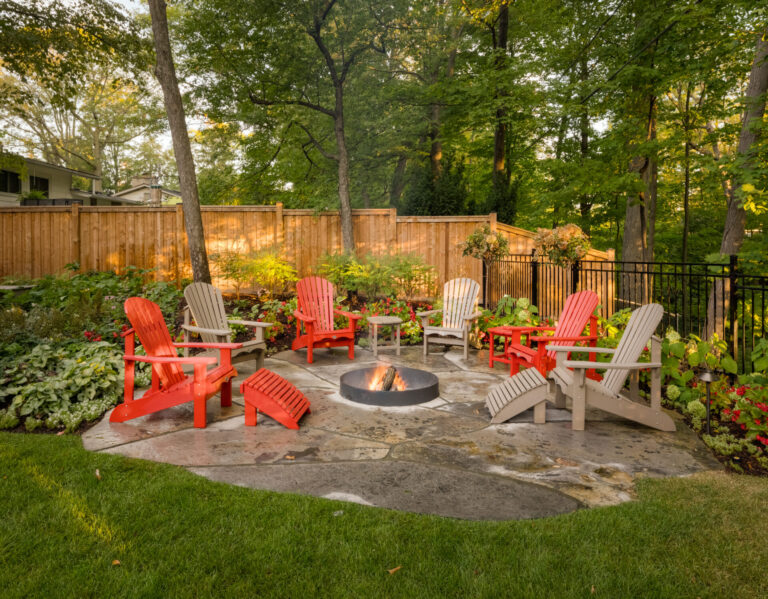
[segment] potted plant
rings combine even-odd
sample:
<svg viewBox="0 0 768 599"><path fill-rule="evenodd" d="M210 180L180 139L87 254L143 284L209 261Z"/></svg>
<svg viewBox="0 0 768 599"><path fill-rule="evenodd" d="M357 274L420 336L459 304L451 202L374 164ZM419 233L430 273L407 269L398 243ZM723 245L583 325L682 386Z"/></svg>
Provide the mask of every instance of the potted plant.
<svg viewBox="0 0 768 599"><path fill-rule="evenodd" d="M577 261L585 257L591 247L589 238L576 224L568 224L554 229L547 229L539 228L534 239L534 246L538 255L545 256L554 264L561 267L569 267Z"/></svg>

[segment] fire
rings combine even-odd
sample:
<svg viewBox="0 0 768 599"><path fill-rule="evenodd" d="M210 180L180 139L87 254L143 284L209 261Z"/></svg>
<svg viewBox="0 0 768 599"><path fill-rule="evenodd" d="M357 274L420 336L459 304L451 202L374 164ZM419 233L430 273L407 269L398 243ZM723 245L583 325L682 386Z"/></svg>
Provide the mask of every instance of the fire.
<svg viewBox="0 0 768 599"><path fill-rule="evenodd" d="M381 391L383 386L383 380L390 366L379 365L370 376L368 383L368 390ZM396 372L394 380L390 389L390 391L402 391L406 389L406 384L398 372Z"/></svg>

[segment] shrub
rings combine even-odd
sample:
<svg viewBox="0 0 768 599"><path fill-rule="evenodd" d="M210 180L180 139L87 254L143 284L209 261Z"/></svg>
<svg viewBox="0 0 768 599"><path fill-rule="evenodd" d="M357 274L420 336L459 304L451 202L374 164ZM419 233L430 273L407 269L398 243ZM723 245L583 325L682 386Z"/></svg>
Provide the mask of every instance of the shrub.
<svg viewBox="0 0 768 599"><path fill-rule="evenodd" d="M285 292L287 287L290 283L294 283L298 279L296 269L287 261L283 259L274 251L263 251L250 258L249 270L257 286L259 286L265 291L267 296L271 297Z"/></svg>
<svg viewBox="0 0 768 599"><path fill-rule="evenodd" d="M390 270L391 275L396 284L397 295L412 300L421 290L429 297L435 295L436 272L433 266L425 263L423 258L417 254L398 254L386 256L384 262Z"/></svg>
<svg viewBox="0 0 768 599"><path fill-rule="evenodd" d="M435 272L433 267L424 263L422 258L413 254L394 254L379 256L368 254L362 262L354 255L347 253L323 255L316 268L317 274L331 281L340 293L353 292L370 299L386 296L391 297L398 296L410 298L423 289L428 293L434 290Z"/></svg>

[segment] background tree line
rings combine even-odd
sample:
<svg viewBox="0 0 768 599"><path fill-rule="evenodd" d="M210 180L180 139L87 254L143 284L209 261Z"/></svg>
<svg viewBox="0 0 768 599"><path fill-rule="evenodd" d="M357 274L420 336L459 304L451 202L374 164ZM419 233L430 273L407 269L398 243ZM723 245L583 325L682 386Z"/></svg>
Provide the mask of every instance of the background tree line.
<svg viewBox="0 0 768 599"><path fill-rule="evenodd" d="M497 212L501 221L528 228L576 222L590 234L596 247L615 247L627 260L703 260L715 253L736 251L762 262L768 198L768 154L765 143L766 31L768 12L764 3L725 0L333 0L178 0L167 7L171 38L191 131L201 203L274 203L318 209L396 207L400 214L464 214ZM0 0L4 39L1 49L2 143L58 163L102 173L106 190L124 189L133 173L148 170L170 177L173 169L158 86L152 79L149 16L126 13L107 0L86 4L99 8L84 40L67 30L78 9L38 0L28 3ZM30 5L57 25L41 40L30 39ZM52 63L46 47L62 48L67 60Z"/></svg>

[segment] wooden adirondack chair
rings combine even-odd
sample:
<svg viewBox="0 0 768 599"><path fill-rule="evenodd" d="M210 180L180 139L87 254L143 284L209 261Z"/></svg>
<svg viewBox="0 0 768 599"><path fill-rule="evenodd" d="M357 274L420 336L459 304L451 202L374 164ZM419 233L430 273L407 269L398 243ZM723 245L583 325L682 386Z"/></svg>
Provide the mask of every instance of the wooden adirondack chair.
<svg viewBox="0 0 768 599"><path fill-rule="evenodd" d="M124 401L114 409L110 417L110 422L122 422L190 401L194 401L194 427L206 428L206 400L221 391L221 407L231 406L231 381L237 374L230 361L230 352L241 347L240 343L173 343L159 307L154 303L144 298L134 297L126 300L124 307L132 328L125 332L125 364ZM152 366L152 387L140 398L134 399L135 362L149 362ZM217 357L178 357L176 348L197 347L220 350L219 366L207 371L207 365L216 365ZM146 356L135 355L135 333L146 352ZM191 364L194 368L194 375L188 376L182 371L182 364Z"/></svg>
<svg viewBox="0 0 768 599"><path fill-rule="evenodd" d="M292 344L292 349L297 350L303 347L307 347L307 357L308 363L313 363L313 349L318 348L327 348L341 346L348 346L348 353L349 359L354 359L354 349L355 333L357 322L363 316L357 315L334 308L334 291L332 283L324 278L313 276L301 279L297 284L297 310L293 312L297 320L297 328L296 337ZM334 329L334 315L340 315L348 318L348 327L340 329Z"/></svg>
<svg viewBox="0 0 768 599"><path fill-rule="evenodd" d="M663 315L663 306L649 303L634 311L622 337L616 349L593 348L589 351L612 354L612 360L607 363L567 360L568 353L572 351L584 351L584 348L571 347L559 345L547 346L557 353L557 366L550 374L550 378L555 382L556 390L555 404L565 408L564 394L572 398L573 430L584 430L586 406L594 407L663 431L676 431L675 423L661 408L661 340L653 335ZM651 389L650 406L640 402L638 389L638 372L647 369L651 371ZM586 379L585 373L592 368L607 369L606 375L601 382ZM637 362L651 338L651 363ZM625 383L631 374L628 394L623 391Z"/></svg>
<svg viewBox="0 0 768 599"><path fill-rule="evenodd" d="M593 348L597 343L597 319L594 312L599 302L599 296L593 291L586 290L567 296L563 310L555 327L507 327L513 332L505 352L510 364L510 375L517 374L521 365L527 368L536 368L544 377L556 364L556 353L548 346L565 345L574 345L579 342L585 342ZM554 331L553 336L534 336L533 332ZM599 381L599 375L592 371L587 376ZM590 335L581 335L589 321ZM524 344L521 339L523 334L527 336ZM594 360L596 355L590 354L590 359Z"/></svg>
<svg viewBox="0 0 768 599"><path fill-rule="evenodd" d="M266 351L266 344L264 340L264 332L272 323L227 318L221 291L217 288L207 283L192 283L185 288L184 294L187 304L184 313L184 323L181 327L184 331L184 343L190 343L189 333L198 333L204 343L224 343L231 342L233 336L228 324L235 324L250 327L254 330L255 336L252 340L243 342L240 349L232 351L231 360L233 364L255 358L257 370L263 367L264 358ZM194 319L197 326L190 325L190 316ZM184 356L188 356L188 349L185 347Z"/></svg>
<svg viewBox="0 0 768 599"><path fill-rule="evenodd" d="M428 352L428 344L432 343L452 345L463 345L464 353L464 360L468 358L469 335L473 321L483 314L477 310L480 285L475 281L468 278L456 278L445 283L443 295L443 309L416 313L421 318L424 332L424 357ZM438 326L429 325L430 316L442 312L442 324Z"/></svg>

